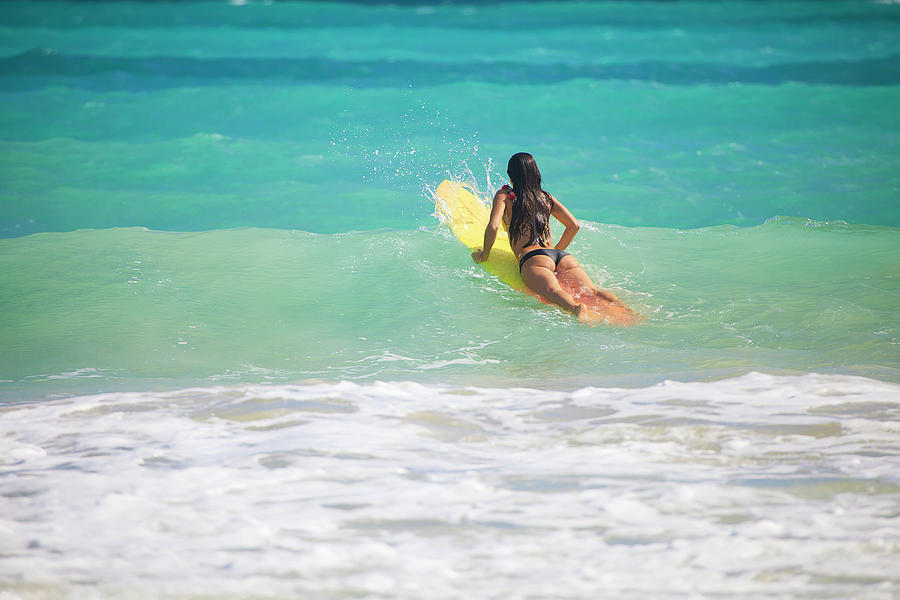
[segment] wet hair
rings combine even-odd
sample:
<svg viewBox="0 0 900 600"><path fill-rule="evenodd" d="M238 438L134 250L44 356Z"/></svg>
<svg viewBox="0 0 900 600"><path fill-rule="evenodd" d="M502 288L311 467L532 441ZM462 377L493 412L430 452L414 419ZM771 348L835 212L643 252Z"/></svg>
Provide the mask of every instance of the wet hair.
<svg viewBox="0 0 900 600"><path fill-rule="evenodd" d="M527 239L527 245L546 245L549 239L549 219L553 201L549 194L541 188L541 175L532 154L521 152L513 155L509 160L507 172L513 185L514 198L508 232L512 240Z"/></svg>

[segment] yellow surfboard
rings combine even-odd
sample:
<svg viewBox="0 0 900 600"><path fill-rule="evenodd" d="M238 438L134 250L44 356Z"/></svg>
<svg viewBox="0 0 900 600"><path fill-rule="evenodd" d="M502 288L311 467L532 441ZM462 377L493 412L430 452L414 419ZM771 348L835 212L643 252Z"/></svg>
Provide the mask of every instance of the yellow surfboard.
<svg viewBox="0 0 900 600"><path fill-rule="evenodd" d="M444 180L438 187L435 194L436 212L443 223L449 226L454 235L470 250L480 249L483 245L484 232L489 220L490 206L480 200L470 188L456 181ZM563 288L575 297L576 301L585 305L590 314L586 315L586 321L621 325L632 325L640 322L642 317L626 306L609 302L590 293L573 279L560 278L560 282ZM507 233L500 229L488 260L483 264L487 271L500 278L503 282L540 300L546 302L526 286L519 273L518 262L510 247Z"/></svg>
<svg viewBox="0 0 900 600"><path fill-rule="evenodd" d="M484 232L489 220L490 207L477 198L471 189L458 182L445 180L436 189L436 210L442 222L448 225L456 237L472 251L483 246ZM510 247L507 233L501 229L497 234L497 238L488 260L483 264L487 270L515 289L528 290L519 273L517 260Z"/></svg>

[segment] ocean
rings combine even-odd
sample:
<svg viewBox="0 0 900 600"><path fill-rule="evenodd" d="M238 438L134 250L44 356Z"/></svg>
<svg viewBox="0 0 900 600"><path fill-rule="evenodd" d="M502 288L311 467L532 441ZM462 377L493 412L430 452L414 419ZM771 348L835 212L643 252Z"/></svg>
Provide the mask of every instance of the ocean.
<svg viewBox="0 0 900 600"><path fill-rule="evenodd" d="M2 2L0 13L0 600L110 598L685 598L900 598L900 15L897 1L403 2ZM463 181L487 202L505 180L506 160L520 150L536 156L545 188L567 205L583 225L570 248L592 277L646 317L639 327L588 326L507 286L478 266L435 213L434 189L444 179Z"/></svg>

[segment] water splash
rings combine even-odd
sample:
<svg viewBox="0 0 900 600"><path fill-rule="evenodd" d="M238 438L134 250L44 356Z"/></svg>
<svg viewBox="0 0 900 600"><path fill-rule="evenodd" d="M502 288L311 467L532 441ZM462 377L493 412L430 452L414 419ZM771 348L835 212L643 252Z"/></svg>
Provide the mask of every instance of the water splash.
<svg viewBox="0 0 900 600"><path fill-rule="evenodd" d="M430 189L443 179L459 180L471 185L481 197L487 194L480 186L481 176L475 176L473 169L484 172L485 190L491 190L494 160L490 157L482 158L478 131L465 128L451 112L422 98L414 98L411 90L408 97L409 107L395 118L382 118L386 122L380 125L359 125L349 122L331 138L332 149L359 165L360 181L384 185L396 191L423 193L430 198Z"/></svg>

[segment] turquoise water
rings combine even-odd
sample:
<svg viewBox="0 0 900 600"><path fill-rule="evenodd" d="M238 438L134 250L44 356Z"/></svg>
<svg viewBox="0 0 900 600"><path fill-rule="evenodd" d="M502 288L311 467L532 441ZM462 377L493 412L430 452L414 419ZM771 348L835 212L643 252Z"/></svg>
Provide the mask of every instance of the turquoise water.
<svg viewBox="0 0 900 600"><path fill-rule="evenodd" d="M895 509L899 490L900 329L900 5L893 2L613 2L542 3L152 2L3 2L0 9L0 525L0 589L16 597L423 597L621 597L896 597ZM593 277L647 317L639 328L586 327L489 277L436 218L431 191L446 177L468 182L486 199L503 183L507 158L522 149L536 156L547 188L576 214L583 226L571 248Z"/></svg>
<svg viewBox="0 0 900 600"><path fill-rule="evenodd" d="M577 249L587 270L648 318L644 326L628 328L588 328L489 277L445 228L434 222L417 230L383 230L329 234L250 228L192 233L157 232L134 228L45 233L0 241L0 271L15 277L1 291L0 342L8 351L2 360L8 394L122 389L240 381L375 380L557 387L646 384L672 378L709 379L759 370L776 373L824 372L861 375L898 381L898 230L882 227L821 223L785 218L746 228L723 226L692 230L624 227L587 222L580 232Z"/></svg>

